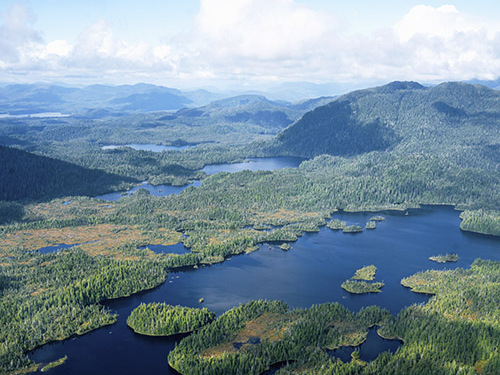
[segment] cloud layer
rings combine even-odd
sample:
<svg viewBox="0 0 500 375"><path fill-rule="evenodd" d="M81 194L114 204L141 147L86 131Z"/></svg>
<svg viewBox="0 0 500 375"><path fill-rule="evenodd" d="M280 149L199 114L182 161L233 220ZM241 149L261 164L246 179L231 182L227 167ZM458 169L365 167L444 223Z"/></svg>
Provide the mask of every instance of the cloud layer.
<svg viewBox="0 0 500 375"><path fill-rule="evenodd" d="M178 86L195 85L196 83L282 81L306 80L320 82L359 82L371 80L386 81L397 79L429 81L434 80L490 79L497 78L500 66L500 28L495 24L461 12L453 4L437 7L417 5L395 23L368 35L357 34L346 28L347 20L343 20L333 14L322 13L290 0L201 0L199 12L194 19L190 31L157 45L151 45L145 42L131 43L114 34L112 26L105 20L99 20L82 30L76 41L71 43L62 37L57 40L44 40L41 32L33 27L36 17L26 5L16 3L0 17L0 80L66 80L76 77L83 80L120 83L124 81L179 82Z"/></svg>

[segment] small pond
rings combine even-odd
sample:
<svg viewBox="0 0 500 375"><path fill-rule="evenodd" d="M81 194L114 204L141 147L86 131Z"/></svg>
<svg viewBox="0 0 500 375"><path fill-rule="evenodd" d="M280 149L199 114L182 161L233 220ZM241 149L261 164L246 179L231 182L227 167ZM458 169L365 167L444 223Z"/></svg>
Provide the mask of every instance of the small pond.
<svg viewBox="0 0 500 375"><path fill-rule="evenodd" d="M184 246L183 242L172 245L152 245L142 246L138 248L141 249L145 249L147 248L152 251L158 254L164 253L165 254L185 254L190 252L190 249Z"/></svg>

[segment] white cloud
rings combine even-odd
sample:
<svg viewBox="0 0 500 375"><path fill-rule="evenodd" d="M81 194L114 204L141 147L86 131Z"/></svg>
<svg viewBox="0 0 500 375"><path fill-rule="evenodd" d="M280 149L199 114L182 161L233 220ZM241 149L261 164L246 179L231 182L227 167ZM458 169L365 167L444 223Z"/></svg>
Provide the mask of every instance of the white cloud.
<svg viewBox="0 0 500 375"><path fill-rule="evenodd" d="M243 0L239 1L225 0L202 0L199 13L196 22L196 37L200 39L206 49L213 52L213 57L220 59L233 58L244 58L262 60L276 60L301 58L311 53L312 48L316 48L329 28L328 18L290 0Z"/></svg>
<svg viewBox="0 0 500 375"><path fill-rule="evenodd" d="M358 81L387 81L396 79L427 80L454 80L474 78L496 78L500 71L500 26L461 12L453 5L434 6L416 5L396 23L369 35L354 34L346 27L348 23L331 14L321 13L290 0L201 0L199 12L193 22L191 32L168 39L163 38L161 44L131 43L116 35L111 24L105 20L99 20L82 30L74 46L64 39L44 41L33 27L35 17L26 6L15 3L0 19L0 80L12 74L38 75L36 79L70 75L86 75L120 83L124 80L147 80L151 82L165 80L192 80L244 82L306 80L319 82Z"/></svg>
<svg viewBox="0 0 500 375"><path fill-rule="evenodd" d="M404 55L410 68L410 73L418 78L433 77L433 79L455 79L486 78L498 75L498 70L500 66L500 54L495 50L496 40L500 27L494 23L490 23L467 14L460 13L454 5L445 5L435 8L430 6L418 5L413 8L394 26L393 30L400 42L400 51L406 51Z"/></svg>
<svg viewBox="0 0 500 375"><path fill-rule="evenodd" d="M29 8L25 4L15 3L6 12L0 15L2 22L0 26L0 63L6 64L19 62L20 54L19 48L28 43L39 42L41 41L41 37L39 33L33 29L32 24L35 22L36 18Z"/></svg>

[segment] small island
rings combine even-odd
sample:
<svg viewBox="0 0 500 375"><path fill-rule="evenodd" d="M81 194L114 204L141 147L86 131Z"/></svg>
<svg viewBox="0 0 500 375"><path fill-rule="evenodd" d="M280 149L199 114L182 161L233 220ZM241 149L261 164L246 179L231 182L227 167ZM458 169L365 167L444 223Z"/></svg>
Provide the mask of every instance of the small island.
<svg viewBox="0 0 500 375"><path fill-rule="evenodd" d="M280 245L280 249L285 250L283 251L287 251L291 249L291 248L290 244L286 243L284 243Z"/></svg>
<svg viewBox="0 0 500 375"><path fill-rule="evenodd" d="M381 288L385 285L383 282L378 282L370 283L362 281L347 280L340 286L345 290L353 294L376 293L381 292Z"/></svg>
<svg viewBox="0 0 500 375"><path fill-rule="evenodd" d="M343 232L346 233L358 233L363 231L363 229L361 226L357 225L350 225L344 228L343 227Z"/></svg>
<svg viewBox="0 0 500 375"><path fill-rule="evenodd" d="M371 221L376 221L374 222L381 221L385 221L385 217L380 215L376 215L378 216L374 216L369 219Z"/></svg>
<svg viewBox="0 0 500 375"><path fill-rule="evenodd" d="M354 275L350 280L346 280L341 286L344 290L354 294L373 293L377 293L381 291L380 289L385 285L383 282L375 282L371 283L367 282L375 279L375 274L377 270L377 267L373 265L369 265L361 268L356 271Z"/></svg>
<svg viewBox="0 0 500 375"><path fill-rule="evenodd" d="M332 219L331 221L327 223L327 227L333 230L342 230L346 228L347 227L347 223L338 219Z"/></svg>
<svg viewBox="0 0 500 375"><path fill-rule="evenodd" d="M142 304L133 310L127 320L127 325L137 333L150 336L166 336L190 332L200 328L212 322L215 318L215 314L206 308L202 309L168 305L164 303L151 303L149 304Z"/></svg>
<svg viewBox="0 0 500 375"><path fill-rule="evenodd" d="M367 222L365 228L368 229L375 229L376 227L376 221L371 220Z"/></svg>
<svg viewBox="0 0 500 375"><path fill-rule="evenodd" d="M455 262L456 262L459 260L459 256L456 254L447 254L445 255L441 255L433 256L429 257L429 260L440 263Z"/></svg>
<svg viewBox="0 0 500 375"><path fill-rule="evenodd" d="M369 265L369 266L364 267L357 270L352 278L354 280L359 280L370 281L374 280L377 269L378 268L373 265Z"/></svg>

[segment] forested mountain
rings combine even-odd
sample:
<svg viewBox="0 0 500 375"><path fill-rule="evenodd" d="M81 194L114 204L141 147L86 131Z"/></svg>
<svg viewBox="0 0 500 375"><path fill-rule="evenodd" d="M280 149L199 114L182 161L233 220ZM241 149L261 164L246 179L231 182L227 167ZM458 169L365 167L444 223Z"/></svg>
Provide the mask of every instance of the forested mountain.
<svg viewBox="0 0 500 375"><path fill-rule="evenodd" d="M265 129L275 129L278 131L295 121L308 110L307 105L305 108L295 107L287 103L268 100L266 97L258 95L241 95L215 101L205 106L191 109L181 109L174 115L179 118L209 118L220 123L248 123L263 127Z"/></svg>
<svg viewBox="0 0 500 375"><path fill-rule="evenodd" d="M84 168L73 164L8 147L0 146L0 201L9 200L44 199L70 195L91 195L106 192L124 182L132 182L132 179L107 173L102 171Z"/></svg>
<svg viewBox="0 0 500 375"><path fill-rule="evenodd" d="M394 82L384 86L352 92L306 114L298 121L283 131L274 146L276 153L309 157L327 153L332 155L349 156L371 151L391 150L399 154L405 154L414 152L439 153L460 151L462 158L474 154L474 158L485 158L494 163L499 162L498 151L500 144L500 93L483 86L460 83L446 83L433 87L427 88L413 82Z"/></svg>

